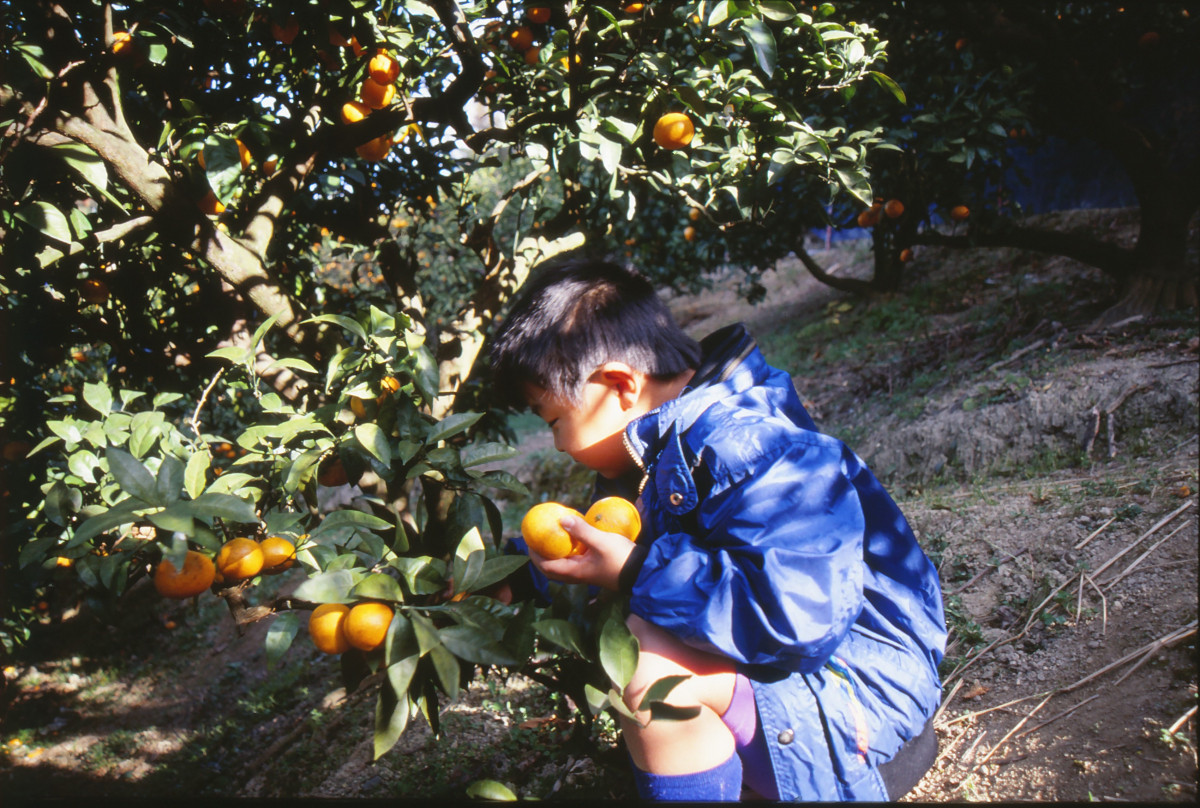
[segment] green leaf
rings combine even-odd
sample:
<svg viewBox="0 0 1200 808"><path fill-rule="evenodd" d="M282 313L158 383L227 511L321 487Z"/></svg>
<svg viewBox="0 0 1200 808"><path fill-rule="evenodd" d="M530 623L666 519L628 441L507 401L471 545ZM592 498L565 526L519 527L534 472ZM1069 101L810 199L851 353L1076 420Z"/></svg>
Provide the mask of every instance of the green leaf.
<svg viewBox="0 0 1200 808"><path fill-rule="evenodd" d="M499 640L472 626L457 625L441 629L438 633L442 644L457 657L477 664L510 666L519 664L519 660L512 656Z"/></svg>
<svg viewBox="0 0 1200 808"><path fill-rule="evenodd" d="M272 315L256 329L250 341L249 349L252 354L256 354L260 348L262 340L266 334L274 325L281 315L280 312ZM237 152L236 144L231 144ZM240 153L238 156L240 166Z"/></svg>
<svg viewBox="0 0 1200 808"><path fill-rule="evenodd" d="M93 150L79 141L59 144L53 147L54 152L64 160L67 164L81 175L85 181L101 192L106 192L108 175L105 161Z"/></svg>
<svg viewBox="0 0 1200 808"><path fill-rule="evenodd" d="M623 691L632 678L637 666L638 656L638 642L623 620L616 616L610 616L602 628L599 640L599 658L603 669L618 690Z"/></svg>
<svg viewBox="0 0 1200 808"><path fill-rule="evenodd" d="M410 713L410 703L406 689L396 692L389 681L385 681L380 688L375 711L373 752L375 761L392 749L406 729Z"/></svg>
<svg viewBox="0 0 1200 808"><path fill-rule="evenodd" d="M487 559L473 581L471 589L475 591L481 590L506 578L516 570L526 565L529 561L528 557L524 555L504 555Z"/></svg>
<svg viewBox="0 0 1200 808"><path fill-rule="evenodd" d="M267 369L282 368L310 373L317 373L318 371L309 363L301 359L295 358L282 358L274 361Z"/></svg>
<svg viewBox="0 0 1200 808"><path fill-rule="evenodd" d="M473 782L466 788L466 794L469 798L496 801L517 801L517 796L507 786L494 780L485 779Z"/></svg>
<svg viewBox="0 0 1200 808"><path fill-rule="evenodd" d="M161 511L148 515L148 520L160 529L191 535L194 529L194 522L191 502L177 501Z"/></svg>
<svg viewBox="0 0 1200 808"><path fill-rule="evenodd" d="M393 578L385 573L372 573L354 586L350 593L352 599L369 599L382 600L400 603L404 601L403 592L398 582Z"/></svg>
<svg viewBox="0 0 1200 808"><path fill-rule="evenodd" d="M248 349L241 347L234 347L230 346L217 349L206 354L207 358L225 359L234 364L244 364L251 358L251 354Z"/></svg>
<svg viewBox="0 0 1200 808"><path fill-rule="evenodd" d="M184 463L172 455L165 455L163 459L158 472L155 485L159 502L170 503L174 502L180 498L186 473Z"/></svg>
<svg viewBox="0 0 1200 808"><path fill-rule="evenodd" d="M777 22L789 22L793 20L797 14L796 8L789 2L785 0L766 0L758 4L758 9L763 16Z"/></svg>
<svg viewBox="0 0 1200 808"><path fill-rule="evenodd" d="M184 484L188 495L195 500L202 494L206 485L206 477L210 464L210 456L205 452L200 451L193 454L189 458L185 469Z"/></svg>
<svg viewBox="0 0 1200 808"><path fill-rule="evenodd" d="M469 446L461 450L460 456L462 465L465 468L506 460L518 455L520 450L506 444L493 442L486 442Z"/></svg>
<svg viewBox="0 0 1200 808"><path fill-rule="evenodd" d="M95 484L94 470L99 467L100 461L98 457L89 450L84 449L73 453L68 459L68 469L74 474L89 484Z"/></svg>
<svg viewBox="0 0 1200 808"><path fill-rule="evenodd" d="M215 517L230 521L242 523L256 523L258 519L253 505L237 496L226 493L217 493L209 491L196 498L191 504L193 514L198 517Z"/></svg>
<svg viewBox="0 0 1200 808"><path fill-rule="evenodd" d="M318 573L313 575L298 586L293 595L294 599L315 603L345 603L351 600L349 594L355 582L355 576L348 570L339 570L334 572Z"/></svg>
<svg viewBox="0 0 1200 808"><path fill-rule="evenodd" d="M48 202L40 201L33 201L16 213L16 217L43 233L47 237L62 244L70 245L73 240L67 217L60 211Z"/></svg>
<svg viewBox="0 0 1200 808"><path fill-rule="evenodd" d="M143 457L159 437L166 417L161 411L138 412L133 416L130 428L130 436L129 449L134 457Z"/></svg>
<svg viewBox="0 0 1200 808"><path fill-rule="evenodd" d="M74 534L67 544L66 548L72 548L80 545L98 535L121 525L135 522L138 518L134 513L145 508L145 503L132 498L126 498L110 509L86 520L75 530Z"/></svg>
<svg viewBox="0 0 1200 808"><path fill-rule="evenodd" d="M432 660L438 679L451 701L457 697L460 684L460 666L457 658L447 649L440 644L430 649L429 655Z"/></svg>
<svg viewBox="0 0 1200 808"><path fill-rule="evenodd" d="M563 619L555 618L550 618L533 623L533 629L538 635L567 650L575 653L586 660L589 656L583 649L583 634L581 629L575 624Z"/></svg>
<svg viewBox="0 0 1200 808"><path fill-rule="evenodd" d="M359 444L370 454L386 466L391 464L391 453L387 438L382 429L374 423L367 422L357 425L354 430L355 437Z"/></svg>
<svg viewBox="0 0 1200 808"><path fill-rule="evenodd" d="M344 329L364 340L367 336L366 332L358 322L349 317L343 315L331 314L325 314L310 318L304 321L305 323L314 322L325 322L337 324Z"/></svg>
<svg viewBox="0 0 1200 808"><path fill-rule="evenodd" d="M654 703L663 701L677 685L692 677L688 675L672 675L663 677L655 681L647 690L639 706L639 711L650 709Z"/></svg>
<svg viewBox="0 0 1200 808"><path fill-rule="evenodd" d="M282 658L290 647L300 627L300 617L294 612L288 611L281 613L277 613L267 631L265 641L266 659L268 670L272 669Z"/></svg>
<svg viewBox="0 0 1200 808"><path fill-rule="evenodd" d="M419 658L416 654L407 656L392 664L387 666L386 673L387 678L396 693L406 695L418 665Z"/></svg>
<svg viewBox="0 0 1200 808"><path fill-rule="evenodd" d="M82 493L76 489L59 480L52 485L45 498L45 514L50 521L60 526L68 526L71 515L79 512L82 505Z"/></svg>
<svg viewBox="0 0 1200 808"><path fill-rule="evenodd" d="M106 385L97 383L85 382L83 389L83 399L89 406L100 414L106 416L111 412L113 400L111 392Z"/></svg>
<svg viewBox="0 0 1200 808"><path fill-rule="evenodd" d="M110 471L118 483L125 492L141 500L145 503L163 505L167 503L158 498L155 478L148 469L127 452L111 446L106 452Z"/></svg>
<svg viewBox="0 0 1200 808"><path fill-rule="evenodd" d="M426 439L430 445L452 437L465 431L482 417L482 413L466 412L452 414L435 425Z"/></svg>
<svg viewBox="0 0 1200 808"><path fill-rule="evenodd" d="M411 658L414 671L421 651L411 619L402 611L398 611L389 625L384 644L384 659L390 667ZM407 679L402 685L393 678L393 683L399 692L408 688ZM412 677L412 671L408 671L408 678Z"/></svg>
<svg viewBox="0 0 1200 808"><path fill-rule="evenodd" d="M770 29L762 20L754 19L747 19L743 26L743 35L753 51L760 68L769 77L773 76L777 61L777 45L774 37Z"/></svg>
<svg viewBox="0 0 1200 808"><path fill-rule="evenodd" d="M895 98L902 104L907 104L906 94L897 82L881 72L872 70L867 73L882 87L892 93ZM1005 133L1002 126L1001 131L1002 137Z"/></svg>

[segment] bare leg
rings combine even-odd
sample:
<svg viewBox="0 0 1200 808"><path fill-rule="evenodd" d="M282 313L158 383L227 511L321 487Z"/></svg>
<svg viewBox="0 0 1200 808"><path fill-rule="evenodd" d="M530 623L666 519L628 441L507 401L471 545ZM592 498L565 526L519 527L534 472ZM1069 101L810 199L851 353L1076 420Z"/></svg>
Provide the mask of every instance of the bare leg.
<svg viewBox="0 0 1200 808"><path fill-rule="evenodd" d="M691 677L677 686L666 699L667 703L680 707L699 707L699 714L687 720L650 720L649 711L638 712L638 723L621 716L620 722L628 750L636 766L643 771L667 775L696 773L713 768L728 760L735 751L733 736L721 718L731 702L735 680L735 669L731 660L695 650L660 628L631 615L626 623L640 642L639 662L632 681L626 689L625 700L631 710L636 710L646 692L653 683L664 676L687 675Z"/></svg>

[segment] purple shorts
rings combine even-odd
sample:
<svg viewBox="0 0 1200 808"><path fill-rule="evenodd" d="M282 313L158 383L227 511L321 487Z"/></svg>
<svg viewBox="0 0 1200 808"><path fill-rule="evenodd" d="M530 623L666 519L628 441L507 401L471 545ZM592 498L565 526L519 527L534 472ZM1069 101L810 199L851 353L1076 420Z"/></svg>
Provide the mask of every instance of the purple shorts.
<svg viewBox="0 0 1200 808"><path fill-rule="evenodd" d="M757 713L752 682L740 672L736 677L732 698L729 707L721 717L735 739L736 749L743 766L743 785L751 789L759 796L766 799L777 800L778 794L764 734Z"/></svg>

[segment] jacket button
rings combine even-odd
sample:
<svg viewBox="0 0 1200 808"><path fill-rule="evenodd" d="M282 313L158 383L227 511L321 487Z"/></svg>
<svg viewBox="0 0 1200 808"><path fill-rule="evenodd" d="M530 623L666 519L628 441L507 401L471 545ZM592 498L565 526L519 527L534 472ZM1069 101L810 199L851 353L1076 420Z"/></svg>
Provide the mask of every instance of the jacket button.
<svg viewBox="0 0 1200 808"><path fill-rule="evenodd" d="M669 496L669 500L672 505L678 507L682 503L684 499L683 495L678 492L672 492Z"/></svg>
<svg viewBox="0 0 1200 808"><path fill-rule="evenodd" d="M788 745L792 743L794 739L794 731L789 728L779 733L778 738L778 742L782 745Z"/></svg>

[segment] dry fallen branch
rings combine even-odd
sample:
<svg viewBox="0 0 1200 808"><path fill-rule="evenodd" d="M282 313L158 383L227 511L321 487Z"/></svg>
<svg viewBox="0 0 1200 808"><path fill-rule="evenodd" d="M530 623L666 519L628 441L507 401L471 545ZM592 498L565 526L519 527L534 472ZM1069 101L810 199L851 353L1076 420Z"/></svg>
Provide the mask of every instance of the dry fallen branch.
<svg viewBox="0 0 1200 808"><path fill-rule="evenodd" d="M1030 728L1026 729L1016 736L1018 738L1036 731L1049 724L1072 713L1084 705L1096 699L1100 698L1100 694L1095 694L1069 708L1066 709Z"/></svg>
<svg viewBox="0 0 1200 808"><path fill-rule="evenodd" d="M1117 519L1117 517L1113 516L1099 528L1073 547L1074 551L1081 549L1095 538Z"/></svg>
<svg viewBox="0 0 1200 808"><path fill-rule="evenodd" d="M1029 696L1018 698L1002 704L972 712L955 718L948 721L943 725L945 727L996 711L1004 709L1037 698L1052 695L1054 691L1044 691Z"/></svg>
<svg viewBox="0 0 1200 808"><path fill-rule="evenodd" d="M1039 339L1027 346L1015 352L1005 359L994 363L987 368L988 372L1001 368L1013 362L1019 358L1041 347L1046 344L1046 339Z"/></svg>
<svg viewBox="0 0 1200 808"><path fill-rule="evenodd" d="M936 727L939 718L949 704L953 699L963 684L963 680L959 679L952 690L945 698L933 716L933 722Z"/></svg>
<svg viewBox="0 0 1200 808"><path fill-rule="evenodd" d="M1168 734L1173 735L1197 712L1197 706L1193 705L1189 710L1172 724L1168 729Z"/></svg>
<svg viewBox="0 0 1200 808"><path fill-rule="evenodd" d="M1148 530L1134 541L1107 561L1099 568L1092 573L1093 579L1151 535L1170 522L1177 516L1193 506L1193 502L1187 502L1160 520Z"/></svg>
<svg viewBox="0 0 1200 808"><path fill-rule="evenodd" d="M1196 632L1197 620L1192 622L1165 635L1111 663L1068 686L1060 688L1060 692L1069 692L1137 657L1146 655L1171 646Z"/></svg>
<svg viewBox="0 0 1200 808"><path fill-rule="evenodd" d="M1102 588L1109 589L1129 574L1146 558L1156 549L1175 535L1193 524L1193 520L1189 520L1161 539L1144 552L1136 559L1116 576L1101 584Z"/></svg>
<svg viewBox="0 0 1200 808"><path fill-rule="evenodd" d="M1027 714L995 744L989 752L977 763L972 767L972 771L986 764L989 759L1035 714L1055 695L1051 693L1044 698L1036 707Z"/></svg>

